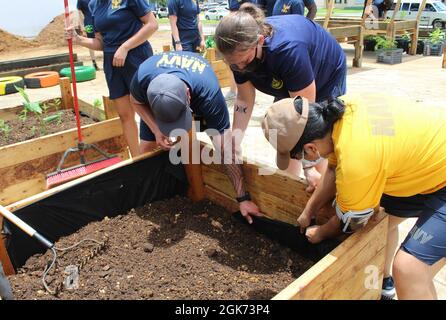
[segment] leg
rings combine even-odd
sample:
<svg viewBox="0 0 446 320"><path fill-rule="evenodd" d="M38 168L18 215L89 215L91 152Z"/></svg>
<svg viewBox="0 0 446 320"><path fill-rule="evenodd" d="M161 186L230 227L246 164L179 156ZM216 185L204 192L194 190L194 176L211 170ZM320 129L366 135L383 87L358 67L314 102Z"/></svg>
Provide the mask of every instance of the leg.
<svg viewBox="0 0 446 320"><path fill-rule="evenodd" d="M140 154L139 146L138 141L138 130L135 119L135 112L130 102L129 95L124 96L119 98L113 99L114 104L117 111L119 115L123 129L124 135L129 146L132 157L134 157Z"/></svg>
<svg viewBox="0 0 446 320"><path fill-rule="evenodd" d="M384 271L384 278L391 276L392 264L396 253L400 245L399 235L399 231L398 227L400 223L404 222L407 218L402 218L390 215L389 216L389 221L388 232L386 252L386 259Z"/></svg>
<svg viewBox="0 0 446 320"><path fill-rule="evenodd" d="M403 300L407 299L412 300L423 300L428 299L432 300L437 298L434 286L432 280L431 267L425 263L408 253L402 250L399 250L395 258L393 269L393 273L398 299Z"/></svg>

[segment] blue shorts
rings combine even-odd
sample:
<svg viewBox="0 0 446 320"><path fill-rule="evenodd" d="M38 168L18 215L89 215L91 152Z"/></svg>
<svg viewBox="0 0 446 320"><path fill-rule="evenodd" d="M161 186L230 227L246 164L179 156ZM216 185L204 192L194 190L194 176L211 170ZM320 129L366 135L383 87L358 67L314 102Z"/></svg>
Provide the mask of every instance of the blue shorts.
<svg viewBox="0 0 446 320"><path fill-rule="evenodd" d="M179 35L183 50L184 51L194 52L198 52L200 51L196 48L200 46L201 38L198 29L194 29L190 30L179 30ZM175 48L174 40L172 37L172 40L173 48Z"/></svg>
<svg viewBox="0 0 446 320"><path fill-rule="evenodd" d="M129 51L125 61L124 67L112 67L114 53L110 53L104 52L104 64L103 66L109 92L110 99L116 99L129 94L131 90L129 90L131 81L140 64L153 55L152 46L147 42Z"/></svg>
<svg viewBox="0 0 446 320"><path fill-rule="evenodd" d="M432 265L444 257L446 257L446 187L433 193L424 195L419 194L411 197L395 197L384 195L381 200L381 205L388 214L404 218L418 217L417 222L401 245L401 249L427 264Z"/></svg>

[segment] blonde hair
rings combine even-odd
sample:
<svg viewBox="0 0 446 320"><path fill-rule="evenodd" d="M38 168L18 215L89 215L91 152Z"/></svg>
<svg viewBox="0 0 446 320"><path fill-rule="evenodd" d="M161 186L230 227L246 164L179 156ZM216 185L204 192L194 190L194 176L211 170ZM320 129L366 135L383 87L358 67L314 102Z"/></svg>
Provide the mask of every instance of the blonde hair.
<svg viewBox="0 0 446 320"><path fill-rule="evenodd" d="M265 17L263 11L253 4L251 3L244 3L237 12L224 17L218 25L216 29L214 38L216 43L217 49L223 54L230 54L237 50L243 51L252 47L258 42L258 35L271 36L272 32L272 26L264 22Z"/></svg>

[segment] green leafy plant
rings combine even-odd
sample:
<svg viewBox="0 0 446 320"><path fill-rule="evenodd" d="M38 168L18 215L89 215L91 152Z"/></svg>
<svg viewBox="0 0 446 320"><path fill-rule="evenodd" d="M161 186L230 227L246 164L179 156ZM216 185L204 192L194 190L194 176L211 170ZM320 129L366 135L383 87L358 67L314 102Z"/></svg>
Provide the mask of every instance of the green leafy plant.
<svg viewBox="0 0 446 320"><path fill-rule="evenodd" d="M61 122L62 116L62 112L58 112L58 113L52 115L44 118L41 120L46 124L57 121L57 124L60 124Z"/></svg>
<svg viewBox="0 0 446 320"><path fill-rule="evenodd" d="M26 121L28 112L31 112L38 115L42 114L43 111L41 106L39 102L31 102L28 95L27 94L24 89L16 86L14 86L17 91L18 91L25 101L23 103L24 108L19 116L22 121Z"/></svg>
<svg viewBox="0 0 446 320"><path fill-rule="evenodd" d="M411 41L411 34L409 32L405 31L405 32L401 37L401 39L407 41Z"/></svg>
<svg viewBox="0 0 446 320"><path fill-rule="evenodd" d="M0 119L0 132L3 134L5 138L8 138L9 134L12 130L10 126L2 119Z"/></svg>
<svg viewBox="0 0 446 320"><path fill-rule="evenodd" d="M436 45L441 43L445 41L445 32L443 32L440 28L436 28L433 32L429 33L429 40L432 44Z"/></svg>
<svg viewBox="0 0 446 320"><path fill-rule="evenodd" d="M102 106L102 101L99 99L95 99L93 102L93 106L96 108L98 108Z"/></svg>
<svg viewBox="0 0 446 320"><path fill-rule="evenodd" d="M384 37L378 36L376 36L375 39L376 43L375 48L375 50L379 50L380 49L385 51L390 50L397 48L397 46L396 41L391 40Z"/></svg>
<svg viewBox="0 0 446 320"><path fill-rule="evenodd" d="M205 42L205 45L206 49L211 48L216 48L216 44L213 36L208 36Z"/></svg>

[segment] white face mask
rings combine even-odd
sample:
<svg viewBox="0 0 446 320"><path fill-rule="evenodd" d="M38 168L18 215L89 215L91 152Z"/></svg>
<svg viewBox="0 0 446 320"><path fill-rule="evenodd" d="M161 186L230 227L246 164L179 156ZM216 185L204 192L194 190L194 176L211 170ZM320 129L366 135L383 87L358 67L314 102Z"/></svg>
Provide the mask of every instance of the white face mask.
<svg viewBox="0 0 446 320"><path fill-rule="evenodd" d="M302 160L301 158L303 168L307 168L316 166L318 164L324 160L326 159L320 155L318 151L319 157L319 158L315 160L309 160L305 159L305 152L306 151L302 150Z"/></svg>

